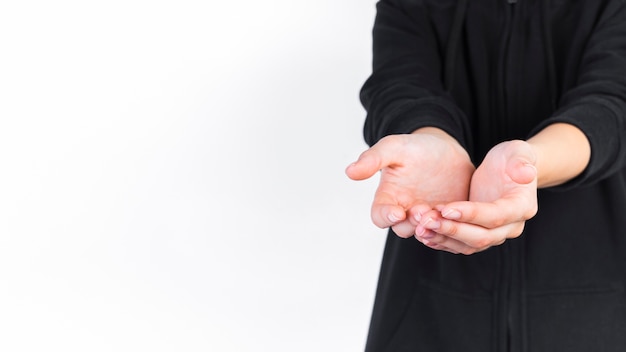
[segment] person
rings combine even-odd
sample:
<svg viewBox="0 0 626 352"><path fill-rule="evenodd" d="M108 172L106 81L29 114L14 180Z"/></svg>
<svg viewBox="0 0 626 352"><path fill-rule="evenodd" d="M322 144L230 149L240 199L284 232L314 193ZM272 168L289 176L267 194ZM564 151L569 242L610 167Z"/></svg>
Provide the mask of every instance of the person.
<svg viewBox="0 0 626 352"><path fill-rule="evenodd" d="M361 100L367 112L363 135L370 147L345 172L353 180L366 179L380 173L380 182L373 199L371 215L374 225L389 229L365 351L623 351L626 347L626 63L626 2L622 0L379 0L373 31L373 71L361 90Z"/></svg>

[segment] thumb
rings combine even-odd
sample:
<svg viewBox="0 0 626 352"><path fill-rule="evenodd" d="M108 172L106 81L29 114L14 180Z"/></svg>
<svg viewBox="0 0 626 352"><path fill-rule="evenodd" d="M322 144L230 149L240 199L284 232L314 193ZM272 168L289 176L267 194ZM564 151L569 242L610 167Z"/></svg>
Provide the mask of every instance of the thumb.
<svg viewBox="0 0 626 352"><path fill-rule="evenodd" d="M537 179L537 170L535 166L536 156L531 146L527 142L515 140L517 141L514 141L507 142L507 151L505 155L508 155L506 166L506 174L510 177L513 182L520 184L528 184Z"/></svg>
<svg viewBox="0 0 626 352"><path fill-rule="evenodd" d="M537 170L535 166L526 159L519 158L515 158L507 163L507 169L506 171L508 175L515 183L522 184L528 184L536 180L537 176Z"/></svg>
<svg viewBox="0 0 626 352"><path fill-rule="evenodd" d="M369 149L362 153L357 161L349 165L345 171L348 177L354 180L363 180L372 176L380 170L393 164L398 146L396 139L388 137L382 139Z"/></svg>
<svg viewBox="0 0 626 352"><path fill-rule="evenodd" d="M371 149L362 154L357 161L352 163L346 168L345 172L347 176L351 179L356 180L363 180L368 178L372 176L381 169L381 164L380 160L381 159L370 153Z"/></svg>

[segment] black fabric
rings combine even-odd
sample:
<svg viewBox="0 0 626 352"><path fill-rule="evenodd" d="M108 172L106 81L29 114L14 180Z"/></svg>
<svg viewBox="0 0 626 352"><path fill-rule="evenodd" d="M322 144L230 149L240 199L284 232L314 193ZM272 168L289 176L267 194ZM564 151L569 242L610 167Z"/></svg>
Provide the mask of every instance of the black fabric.
<svg viewBox="0 0 626 352"><path fill-rule="evenodd" d="M490 148L503 140L528 138L553 122L566 122L581 128L593 147L589 166L579 177L563 185L538 191L539 211L519 238L469 257L430 250L413 239L402 240L390 232L388 236L366 350L377 351L626 351L626 116L626 3L618 0L516 0L474 0L462 5L462 18L458 20L459 2L451 0L383 0L378 3L373 35L374 43L373 73L363 86L360 97L368 113L364 129L365 140L372 145L385 135L411 132L423 126L436 126L448 132L466 148L477 166Z"/></svg>

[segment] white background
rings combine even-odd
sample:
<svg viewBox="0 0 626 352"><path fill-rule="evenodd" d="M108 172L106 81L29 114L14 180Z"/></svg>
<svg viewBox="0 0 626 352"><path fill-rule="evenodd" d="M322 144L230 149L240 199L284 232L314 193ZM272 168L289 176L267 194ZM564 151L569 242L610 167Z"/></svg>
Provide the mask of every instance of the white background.
<svg viewBox="0 0 626 352"><path fill-rule="evenodd" d="M262 1L1 1L0 10L0 351L360 351L364 348L385 234L369 222L369 205L377 180L351 182L342 170L365 148L361 133L365 113L358 100L358 90L370 72L371 30L375 13L374 0Z"/></svg>

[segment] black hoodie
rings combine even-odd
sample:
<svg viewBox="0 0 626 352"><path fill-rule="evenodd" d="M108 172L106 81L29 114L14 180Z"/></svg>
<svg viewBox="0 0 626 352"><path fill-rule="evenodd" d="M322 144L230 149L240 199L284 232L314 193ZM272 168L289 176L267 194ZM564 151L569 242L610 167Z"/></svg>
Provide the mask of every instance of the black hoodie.
<svg viewBox="0 0 626 352"><path fill-rule="evenodd" d="M553 122L565 122L579 127L591 142L591 161L582 175L561 186L538 191L539 213L526 223L526 229L519 238L469 257L429 249L412 238L404 239L388 234L366 351L571 351L626 351L626 115L626 0L383 0L378 3L373 35L374 43L373 72L361 91L361 99L368 113L364 130L366 140L370 146L386 135L412 132L419 127L437 126L455 137L468 151L478 165L488 150L500 141L527 138Z"/></svg>

